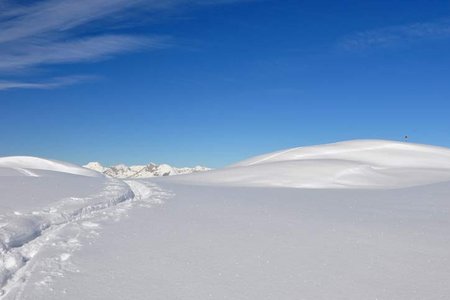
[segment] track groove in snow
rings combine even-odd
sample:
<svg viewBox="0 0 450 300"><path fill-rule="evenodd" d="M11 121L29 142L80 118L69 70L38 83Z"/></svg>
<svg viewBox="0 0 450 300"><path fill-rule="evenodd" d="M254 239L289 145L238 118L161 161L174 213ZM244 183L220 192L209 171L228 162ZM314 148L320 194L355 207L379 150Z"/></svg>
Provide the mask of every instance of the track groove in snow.
<svg viewBox="0 0 450 300"><path fill-rule="evenodd" d="M159 204L170 195L152 184L146 184L136 181L123 181L110 178L101 193L84 198L72 198L63 199L47 208L37 212L11 214L6 216L0 216L0 298L16 299L20 298L20 294L34 270L43 256L45 260L53 259L64 263L70 258L71 254L66 252L50 258L40 254L41 249L52 246L63 237L67 241L65 249L73 249L79 247L77 238L81 229L91 233L100 227L96 220L114 217L118 220L121 215L136 204L142 207L150 207L154 204ZM41 283L44 287L52 280L48 278ZM73 236L67 235L73 230ZM54 273L51 269L48 273Z"/></svg>
<svg viewBox="0 0 450 300"><path fill-rule="evenodd" d="M64 199L42 212L18 215L23 220L38 218L34 228L40 228L33 234L24 230L18 235L9 234L15 237L19 236L27 238L15 239L15 247L11 247L11 243L3 243L3 247L0 253L0 259L3 263L0 272L2 280L0 294L0 299L21 299L24 291L29 282L31 276L35 275L43 277L40 281L33 281L36 288L52 290L51 285L54 277L61 277L66 272L80 272L70 261L72 254L84 245L80 241L83 237L88 239L99 235L100 223L110 220L119 221L133 206L148 208L154 205L163 203L165 199L172 197L171 193L163 190L153 183L133 181L123 181L111 178L102 192L87 198L72 198ZM9 218L0 230L0 240L9 240L4 238L14 222ZM75 210L73 201L91 203Z"/></svg>

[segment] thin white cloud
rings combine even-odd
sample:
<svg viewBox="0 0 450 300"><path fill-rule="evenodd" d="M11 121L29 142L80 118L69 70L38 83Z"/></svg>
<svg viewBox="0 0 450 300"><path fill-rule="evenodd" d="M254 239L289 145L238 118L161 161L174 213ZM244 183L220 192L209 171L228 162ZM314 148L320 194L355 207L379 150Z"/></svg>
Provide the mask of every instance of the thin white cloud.
<svg viewBox="0 0 450 300"><path fill-rule="evenodd" d="M350 35L341 40L338 44L340 48L348 50L362 50L372 48L383 48L397 46L409 43L433 39L450 38L450 20L439 20L441 21L422 23L416 23L398 26L393 26L372 30L360 32Z"/></svg>
<svg viewBox="0 0 450 300"><path fill-rule="evenodd" d="M145 3L148 5L155 1L135 0L79 0L75 1L59 0L48 0L46 1L40 1L33 5L29 6L22 6L11 8L2 14L9 18L0 25L0 42L7 42L29 37L52 34L63 34L67 31L94 21L99 20L118 13L124 12L129 9Z"/></svg>
<svg viewBox="0 0 450 300"><path fill-rule="evenodd" d="M81 82L90 81L96 78L92 76L68 76L66 77L62 77L40 82L20 81L0 81L0 91L4 90L17 89L52 89L64 86L71 85Z"/></svg>
<svg viewBox="0 0 450 300"><path fill-rule="evenodd" d="M111 57L126 52L152 48L160 48L168 45L167 38L156 36L143 36L118 33L110 25L116 23L131 21L135 18L140 20L149 18L157 12L174 9L181 6L223 4L246 0L173 0L43 0L28 4L24 1L19 2L14 0L6 1L0 0L0 76L4 78L8 73L26 70L51 64L91 62ZM27 83L11 81L3 81L0 89L17 88L43 88L50 85L43 83Z"/></svg>
<svg viewBox="0 0 450 300"><path fill-rule="evenodd" d="M125 35L104 35L77 39L62 42L44 41L32 41L25 43L21 43L4 51L0 49L0 70L17 70L44 64L73 63L77 62L92 61L108 58L108 56L147 47L162 47L164 43L162 38L147 38Z"/></svg>

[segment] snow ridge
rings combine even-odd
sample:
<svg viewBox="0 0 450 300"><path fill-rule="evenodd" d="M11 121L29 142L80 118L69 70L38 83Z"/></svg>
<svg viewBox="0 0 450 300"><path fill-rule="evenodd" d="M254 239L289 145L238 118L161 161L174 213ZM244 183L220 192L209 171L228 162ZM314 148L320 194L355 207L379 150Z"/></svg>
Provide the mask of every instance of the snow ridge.
<svg viewBox="0 0 450 300"><path fill-rule="evenodd" d="M33 172L29 170L49 171L65 173L70 174L91 177L98 177L99 174L85 168L82 168L76 165L65 162L40 158L36 157L22 156L12 156L8 157L0 157L0 168L10 168L15 169L29 176L38 176Z"/></svg>
<svg viewBox="0 0 450 300"><path fill-rule="evenodd" d="M364 188L379 189L408 187L450 181L450 149L441 147L383 140L356 140L315 146L294 148L253 157L235 164L227 168L211 171L206 174L200 173L171 180L192 184L209 185L280 187L324 189L333 188Z"/></svg>

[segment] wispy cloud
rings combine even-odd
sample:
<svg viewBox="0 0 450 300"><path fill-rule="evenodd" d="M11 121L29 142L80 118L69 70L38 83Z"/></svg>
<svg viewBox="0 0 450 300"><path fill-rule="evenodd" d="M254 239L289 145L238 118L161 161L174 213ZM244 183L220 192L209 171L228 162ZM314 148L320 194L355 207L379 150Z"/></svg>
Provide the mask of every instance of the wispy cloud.
<svg viewBox="0 0 450 300"><path fill-rule="evenodd" d="M441 20L433 22L408 24L399 26L393 26L355 33L350 35L339 41L338 46L343 49L348 50L362 50L372 48L382 48L393 47L415 42L436 39L450 38L450 20Z"/></svg>
<svg viewBox="0 0 450 300"><path fill-rule="evenodd" d="M17 70L38 65L49 64L68 63L99 60L115 54L147 47L161 47L163 44L163 39L159 38L149 38L121 35L103 35L91 37L74 39L67 41L58 42L46 41L29 41L12 46L5 50L0 49L0 70Z"/></svg>
<svg viewBox="0 0 450 300"><path fill-rule="evenodd" d="M95 79L97 77L89 76L68 76L66 77L61 77L39 82L19 81L0 81L0 90L21 89L52 89L64 86L75 84L81 82L90 81Z"/></svg>
<svg viewBox="0 0 450 300"><path fill-rule="evenodd" d="M49 64L97 60L103 57L146 47L160 46L157 38L124 35L109 33L107 27L98 29L103 24L91 24L95 21L101 21L108 17L115 16L139 5L150 5L152 1L136 0L79 0L75 1L55 0L37 1L32 5L7 5L0 14L0 69L12 71L43 64ZM84 29L82 33L78 32L80 28ZM100 35L93 32L104 32Z"/></svg>
<svg viewBox="0 0 450 300"><path fill-rule="evenodd" d="M0 1L0 80L11 73L52 64L90 62L113 57L124 52L163 47L167 47L169 37L133 35L118 32L113 25L129 21L147 19L158 12L167 10L171 10L184 5L205 5L230 3L244 0L86 0L69 1L65 0L48 0L34 1L31 5L24 1ZM0 89L19 88L41 88L58 86L58 84L20 82L16 81L2 81Z"/></svg>
<svg viewBox="0 0 450 300"><path fill-rule="evenodd" d="M125 10L130 7L138 4L143 1L109 0L79 0L75 1L53 0L40 1L33 5L14 7L3 13L4 18L7 18L0 27L0 42L6 42L34 36L53 34L63 34L69 30L118 12Z"/></svg>

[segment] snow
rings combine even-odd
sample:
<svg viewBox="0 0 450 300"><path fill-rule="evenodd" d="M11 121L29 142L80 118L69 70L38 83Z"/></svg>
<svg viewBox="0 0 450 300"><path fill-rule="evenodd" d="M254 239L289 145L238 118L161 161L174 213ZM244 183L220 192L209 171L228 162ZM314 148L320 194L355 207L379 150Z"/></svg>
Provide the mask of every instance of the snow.
<svg viewBox="0 0 450 300"><path fill-rule="evenodd" d="M198 173L191 176L173 178L173 181L201 185L208 185L245 186L311 188L397 188L429 184L450 181L450 150L445 148L408 143L376 140L358 140L317 146L295 148L268 154L249 159L223 169L215 170L205 173Z"/></svg>
<svg viewBox="0 0 450 300"><path fill-rule="evenodd" d="M30 165L13 160L0 167L0 285L2 299L312 299L446 299L450 298L450 169L450 149L387 141L365 140L291 149L249 159L224 169L188 175L121 180L99 175L80 175L80 167L67 168L65 162L51 170L42 169L53 161L37 164L30 158Z"/></svg>
<svg viewBox="0 0 450 300"><path fill-rule="evenodd" d="M102 166L99 162L90 162L83 167L105 174L110 177L118 178L122 179L137 178L147 178L163 176L169 176L191 174L191 173L202 172L210 170L209 168L198 166L192 168L188 167L179 168L173 167L167 164L162 164L158 165L153 163L146 165L138 165L128 166L124 164L120 164L115 166L110 167L106 167Z"/></svg>
<svg viewBox="0 0 450 300"><path fill-rule="evenodd" d="M106 168L102 166L99 162L90 162L83 167L93 170L97 172L102 173L106 171Z"/></svg>
<svg viewBox="0 0 450 300"><path fill-rule="evenodd" d="M0 294L7 293L26 277L25 269L31 265L35 256L41 248L49 244L49 235L60 230L76 220L83 220L98 212L134 197L133 193L128 185L120 181L107 178L100 174L71 164L38 158L28 157L8 157L0 159L0 194L2 198L0 206Z"/></svg>
<svg viewBox="0 0 450 300"><path fill-rule="evenodd" d="M99 174L90 170L69 163L39 158L35 157L21 156L13 156L11 157L4 157L0 158L0 168L12 168L25 170L32 169L29 171L36 170L42 170L60 172L78 175L82 176L97 177L99 176Z"/></svg>
<svg viewBox="0 0 450 300"><path fill-rule="evenodd" d="M380 140L356 140L323 145L295 148L254 157L235 164L235 166L246 166L257 165L275 162L305 160L334 159L338 160L353 161L370 165L376 165L386 167L428 168L450 168L450 150L446 148L410 143Z"/></svg>
<svg viewBox="0 0 450 300"><path fill-rule="evenodd" d="M192 186L167 183L167 178L155 180L163 190L176 194L161 205L146 209L131 209L128 217L116 223L98 222L102 228L94 242L73 255L70 260L79 272L72 271L52 279L52 292L33 283L42 281L41 274L34 272L22 295L25 299L283 299L447 299L450 295L448 281L450 274L450 221L448 196L450 185L443 184L405 189L381 190L342 189L338 190L220 187L206 186ZM86 239L81 242L87 244L92 240Z"/></svg>

